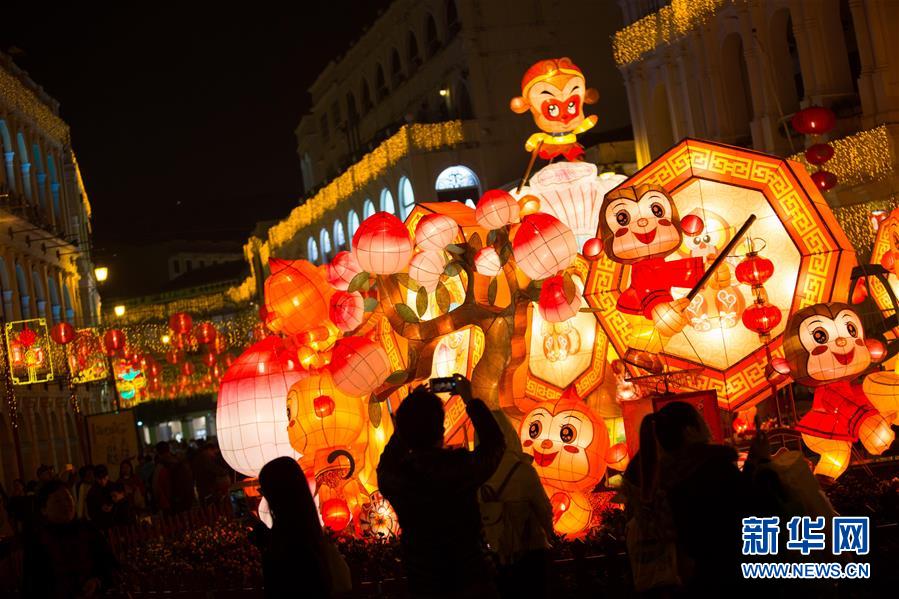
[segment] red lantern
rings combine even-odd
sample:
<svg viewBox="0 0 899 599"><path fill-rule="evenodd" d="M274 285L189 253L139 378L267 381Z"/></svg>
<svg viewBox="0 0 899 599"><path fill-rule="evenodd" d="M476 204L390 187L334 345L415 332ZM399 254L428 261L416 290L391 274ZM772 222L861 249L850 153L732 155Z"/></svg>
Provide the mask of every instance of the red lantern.
<svg viewBox="0 0 899 599"><path fill-rule="evenodd" d="M509 224L519 221L520 209L518 203L512 195L503 190L488 190L481 197L477 205L475 213L475 219L480 226L488 230L497 229Z"/></svg>
<svg viewBox="0 0 899 599"><path fill-rule="evenodd" d="M166 361L171 364L177 364L183 359L184 355L184 351L180 349L171 349L166 352Z"/></svg>
<svg viewBox="0 0 899 599"><path fill-rule="evenodd" d="M175 333L181 335L185 335L189 333L192 327L192 319L190 315L184 312L179 312L171 315L169 319L169 328Z"/></svg>
<svg viewBox="0 0 899 599"><path fill-rule="evenodd" d="M321 508L322 518L324 525L333 531L338 532L346 528L350 521L351 515L348 505L342 498L332 498L322 503Z"/></svg>
<svg viewBox="0 0 899 599"><path fill-rule="evenodd" d="M121 330L111 329L104 334L104 345L108 353L112 354L122 349L125 344L125 335Z"/></svg>
<svg viewBox="0 0 899 599"><path fill-rule="evenodd" d="M831 145L823 143L819 143L813 145L806 149L805 154L806 160L811 164L818 166L822 165L833 157L834 153L834 149Z"/></svg>
<svg viewBox="0 0 899 599"><path fill-rule="evenodd" d="M409 232L403 223L395 215L385 212L378 212L363 221L353 237L353 248L354 256L362 270L374 274L393 274L404 270L412 257L413 247Z"/></svg>
<svg viewBox="0 0 899 599"><path fill-rule="evenodd" d="M74 339L75 335L75 329L71 324L64 322L60 322L53 326L50 331L50 335L53 341L61 345L66 345Z"/></svg>
<svg viewBox="0 0 899 599"><path fill-rule="evenodd" d="M755 303L746 308L742 315L742 321L746 328L760 334L767 334L777 326L782 320L782 314L779 308L769 303Z"/></svg>
<svg viewBox="0 0 899 599"><path fill-rule="evenodd" d="M155 360L148 363L146 369L146 373L149 377L153 378L158 377L161 371L160 367L158 365Z"/></svg>
<svg viewBox="0 0 899 599"><path fill-rule="evenodd" d="M157 393L161 390L162 386L159 378L154 376L149 379L148 386L149 391L153 393Z"/></svg>
<svg viewBox="0 0 899 599"><path fill-rule="evenodd" d="M327 264L327 279L330 285L336 289L346 291L353 278L362 270L352 253L348 251L342 251L337 253L332 261Z"/></svg>
<svg viewBox="0 0 899 599"><path fill-rule="evenodd" d="M825 170L819 170L811 175L812 180L821 191L824 192L828 191L837 185L838 180L835 174Z"/></svg>
<svg viewBox="0 0 899 599"><path fill-rule="evenodd" d="M186 377L189 377L194 374L194 367L192 363L187 361L182 364L181 369L182 374Z"/></svg>
<svg viewBox="0 0 899 599"><path fill-rule="evenodd" d="M735 273L737 280L744 284L754 286L762 285L774 274L774 266L771 261L756 254L749 254L736 266Z"/></svg>
<svg viewBox="0 0 899 599"><path fill-rule="evenodd" d="M517 265L529 278L537 280L545 279L568 267L578 250L577 243L572 231L558 219L546 213L536 213L524 217L513 241L513 253Z"/></svg>
<svg viewBox="0 0 899 599"><path fill-rule="evenodd" d="M584 256L590 261L597 260L602 256L603 247L601 239L593 237L595 238L588 239L584 244L583 249Z"/></svg>
<svg viewBox="0 0 899 599"><path fill-rule="evenodd" d="M684 233L690 236L698 235L704 228L704 222L701 217L695 214L688 214L681 219L681 227Z"/></svg>
<svg viewBox="0 0 899 599"><path fill-rule="evenodd" d="M798 132L804 135L820 135L826 133L832 129L835 124L835 115L830 109L817 106L813 106L801 110L793 116L791 122L794 129Z"/></svg>
<svg viewBox="0 0 899 599"><path fill-rule="evenodd" d="M362 324L364 313L364 300L359 292L336 291L332 296L330 302L329 316L332 322L343 332L348 332L354 330Z"/></svg>
<svg viewBox="0 0 899 599"><path fill-rule="evenodd" d="M206 366L211 367L216 363L217 359L216 354L212 352L208 352L208 353L204 355L203 361Z"/></svg>
<svg viewBox="0 0 899 599"><path fill-rule="evenodd" d="M217 331L214 325L208 322L204 322L198 327L195 335L198 343L205 344L213 344L217 337Z"/></svg>
<svg viewBox="0 0 899 599"><path fill-rule="evenodd" d="M739 416L733 419L732 426L734 431L737 435L741 435L745 433L749 430L749 425L747 421Z"/></svg>
<svg viewBox="0 0 899 599"><path fill-rule="evenodd" d="M318 418L325 418L333 413L335 406L334 400L328 395L317 396L313 401L313 408L315 413Z"/></svg>
<svg viewBox="0 0 899 599"><path fill-rule="evenodd" d="M341 392L351 396L364 396L369 394L386 381L391 372L391 368L388 356L381 346L363 337L346 337L338 340L333 350L330 366L334 384Z"/></svg>

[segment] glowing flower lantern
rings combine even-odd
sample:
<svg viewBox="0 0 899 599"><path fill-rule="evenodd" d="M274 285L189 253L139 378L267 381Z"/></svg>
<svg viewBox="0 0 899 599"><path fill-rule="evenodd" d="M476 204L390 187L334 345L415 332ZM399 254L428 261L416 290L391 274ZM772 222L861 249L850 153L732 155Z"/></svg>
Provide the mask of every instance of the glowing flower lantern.
<svg viewBox="0 0 899 599"><path fill-rule="evenodd" d="M327 266L327 279L329 284L337 290L346 291L351 281L362 270L351 251L342 251L337 253Z"/></svg>
<svg viewBox="0 0 899 599"><path fill-rule="evenodd" d="M329 301L332 291L318 269L309 262L301 260L291 261L276 259L271 259L269 263L271 274L265 281L264 290L266 308L273 316L269 323L270 327L289 336L293 336L319 326L328 318Z"/></svg>
<svg viewBox="0 0 899 599"><path fill-rule="evenodd" d="M411 260L409 267L409 276L423 287L430 293L435 290L446 265L446 258L442 251L424 251L415 255Z"/></svg>
<svg viewBox="0 0 899 599"><path fill-rule="evenodd" d="M61 345L66 345L75 339L75 329L71 324L64 322L59 322L50 329L50 335L54 342Z"/></svg>
<svg viewBox="0 0 899 599"><path fill-rule="evenodd" d="M413 247L408 230L398 218L392 214L385 212L379 212L364 220L353 236L353 250L355 258L363 271L375 274L391 274L403 271L407 266L412 256Z"/></svg>
<svg viewBox="0 0 899 599"><path fill-rule="evenodd" d="M379 345L363 337L346 337L337 341L332 353L330 368L335 386L344 393L351 396L367 396L385 382L391 371L390 361L384 349Z"/></svg>
<svg viewBox="0 0 899 599"><path fill-rule="evenodd" d="M214 325L209 322L204 322L198 326L195 335L198 343L205 344L214 344L217 338L217 331Z"/></svg>
<svg viewBox="0 0 899 599"><path fill-rule="evenodd" d="M341 332L348 332L353 330L360 326L363 320L364 312L364 299L359 292L336 291L332 296L330 301L329 316L331 320Z"/></svg>
<svg viewBox="0 0 899 599"><path fill-rule="evenodd" d="M513 253L518 267L531 279L542 280L554 275L568 267L577 252L576 240L571 230L555 217L544 213L536 213L523 218L513 240Z"/></svg>
<svg viewBox="0 0 899 599"><path fill-rule="evenodd" d="M358 438L364 429L366 418L366 403L361 397L347 395L337 387L329 370L325 369L313 373L292 385L287 395L288 435L292 447L302 455L301 465L306 469L325 461L333 450L346 448Z"/></svg>
<svg viewBox="0 0 899 599"><path fill-rule="evenodd" d="M543 319L551 323L560 323L572 318L578 314L581 303L581 297L572 283L572 291L570 300L566 295L564 276L558 275L545 280L541 288L538 304L538 308Z"/></svg>
<svg viewBox="0 0 899 599"><path fill-rule="evenodd" d="M835 115L830 109L817 106L812 106L799 111L791 118L791 124L796 131L804 135L819 135L824 134L831 130L835 124Z"/></svg>
<svg viewBox="0 0 899 599"><path fill-rule="evenodd" d="M115 329L109 329L104 335L104 346L108 354L112 354L124 348L125 344L125 335L121 330Z"/></svg>
<svg viewBox="0 0 899 599"><path fill-rule="evenodd" d="M339 532L345 529L351 520L351 513L349 507L344 499L335 497L327 500L321 506L321 512L324 525L335 532Z"/></svg>
<svg viewBox="0 0 899 599"><path fill-rule="evenodd" d="M479 250L475 255L474 260L474 264L476 272L482 275L490 277L496 276L502 268L502 263L496 250L490 245Z"/></svg>
<svg viewBox="0 0 899 599"><path fill-rule="evenodd" d="M359 517L360 529L364 535L380 538L394 538L400 531L397 515L389 502L378 492L376 491L370 495L369 500L361 506Z"/></svg>
<svg viewBox="0 0 899 599"><path fill-rule="evenodd" d="M271 336L251 346L231 364L222 379L216 410L218 439L224 459L231 467L247 476L257 476L263 465L276 457L287 456L297 459L299 455L291 449L287 431L288 420L285 413L284 404L290 387L306 374L291 357L280 338Z"/></svg>
<svg viewBox="0 0 899 599"><path fill-rule="evenodd" d="M419 249L426 252L442 252L446 246L452 243L459 231L458 223L448 216L440 214L428 214L421 218L415 229L415 242Z"/></svg>
<svg viewBox="0 0 899 599"><path fill-rule="evenodd" d="M192 326L192 318L187 312L180 312L174 313L169 317L169 327L176 335L186 335L190 333Z"/></svg>
<svg viewBox="0 0 899 599"><path fill-rule="evenodd" d="M489 190L481 196L475 211L475 219L480 226L489 230L498 229L506 225L518 222L519 216L519 205L516 199L506 191L500 190Z"/></svg>

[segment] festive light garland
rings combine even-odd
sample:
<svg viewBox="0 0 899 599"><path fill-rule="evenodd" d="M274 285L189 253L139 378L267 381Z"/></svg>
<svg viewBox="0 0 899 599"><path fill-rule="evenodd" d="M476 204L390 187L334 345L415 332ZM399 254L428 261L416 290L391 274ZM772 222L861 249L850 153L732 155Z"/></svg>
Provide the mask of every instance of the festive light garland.
<svg viewBox="0 0 899 599"><path fill-rule="evenodd" d="M867 262L871 254L876 235L871 222L871 212L880 210L888 213L899 206L899 198L894 197L889 199L877 200L854 205L836 207L832 209L834 214L842 229L847 235L855 248L861 263Z"/></svg>
<svg viewBox="0 0 899 599"><path fill-rule="evenodd" d="M664 44L670 44L706 23L728 0L672 0L670 5L662 7L660 10L638 20L614 34L612 42L614 60L620 67L638 60L644 55Z"/></svg>
<svg viewBox="0 0 899 599"><path fill-rule="evenodd" d="M48 107L46 103L38 97L36 93L27 87L14 75L10 73L4 68L0 67L0 95L14 108L38 125L48 136L53 138L58 144L67 145L70 139L70 134L68 125Z"/></svg>
<svg viewBox="0 0 899 599"><path fill-rule="evenodd" d="M840 185L849 186L881 180L893 173L893 159L888 130L884 124L875 128L857 133L843 138L831 141L828 145L834 148L834 155L827 163L827 170L836 175ZM789 158L801 163L812 173L816 168L808 163L803 153L797 153Z"/></svg>

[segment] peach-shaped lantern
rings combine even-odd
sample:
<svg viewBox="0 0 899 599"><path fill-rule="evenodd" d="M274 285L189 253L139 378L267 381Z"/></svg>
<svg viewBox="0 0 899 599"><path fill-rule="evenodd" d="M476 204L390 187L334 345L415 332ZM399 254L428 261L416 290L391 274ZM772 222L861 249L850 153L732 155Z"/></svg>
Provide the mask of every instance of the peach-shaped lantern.
<svg viewBox="0 0 899 599"><path fill-rule="evenodd" d="M336 289L346 291L353 278L362 270L352 253L348 251L342 251L337 253L333 259L327 266L327 279L329 284Z"/></svg>
<svg viewBox="0 0 899 599"><path fill-rule="evenodd" d="M348 332L353 330L361 325L364 314L364 300L362 296L359 292L355 292L337 291L331 296L329 314L331 320L341 332Z"/></svg>
<svg viewBox="0 0 899 599"><path fill-rule="evenodd" d="M301 260L292 261L273 259L269 262L271 274L265 282L264 289L266 308L269 313L274 315L267 325L274 330L292 336L319 326L328 318L329 300L332 291L318 269L309 262Z"/></svg>
<svg viewBox="0 0 899 599"><path fill-rule="evenodd" d="M363 221L353 237L353 253L362 270L374 274L393 274L404 270L412 256L413 246L407 228L395 215L385 212L378 212Z"/></svg>
<svg viewBox="0 0 899 599"><path fill-rule="evenodd" d="M257 476L263 465L276 457L287 456L297 459L299 455L291 449L286 429L288 422L283 405L289 388L306 374L288 352L278 336L270 336L249 347L242 355L232 362L222 379L216 411L218 438L223 458L231 467L247 476Z"/></svg>
<svg viewBox="0 0 899 599"><path fill-rule="evenodd" d="M524 217L513 241L513 253L517 265L529 278L538 280L545 279L568 267L577 252L577 243L571 230L555 217L545 213L536 213Z"/></svg>
<svg viewBox="0 0 899 599"><path fill-rule="evenodd" d="M317 453L327 454L334 449L348 446L357 439L364 429L366 416L366 404L362 397L346 395L336 386L330 371L324 368L295 383L290 389L287 395L287 414L288 418L287 431L291 446L302 454L301 463L305 469L314 465Z"/></svg>
<svg viewBox="0 0 899 599"><path fill-rule="evenodd" d="M545 280L541 288L538 304L538 309L542 318L548 322L553 323L563 322L577 315L581 304L581 297L576 290L570 302L565 296L564 276L557 275Z"/></svg>
<svg viewBox="0 0 899 599"><path fill-rule="evenodd" d="M355 396L367 396L384 383L391 371L390 361L384 349L379 345L363 337L346 337L338 340L333 350L330 370L333 376L334 383L344 394Z"/></svg>
<svg viewBox="0 0 899 599"><path fill-rule="evenodd" d="M488 190L480 199L476 208L475 217L478 224L482 227L489 230L501 228L506 225L518 222L519 216L519 208L518 203L512 195L502 190Z"/></svg>
<svg viewBox="0 0 899 599"><path fill-rule="evenodd" d="M585 532L589 525L594 511L588 497L582 493L567 494L563 493L558 493L553 495L551 502L558 516L554 523L554 529L557 534L575 537Z"/></svg>
<svg viewBox="0 0 899 599"><path fill-rule="evenodd" d="M608 467L618 471L624 471L629 463L629 456L626 442L622 442L611 446L606 452L605 459Z"/></svg>
<svg viewBox="0 0 899 599"><path fill-rule="evenodd" d="M415 241L418 248L424 251L441 251L455 239L458 231L458 225L451 217L441 214L428 214L421 219L415 229Z"/></svg>
<svg viewBox="0 0 899 599"><path fill-rule="evenodd" d="M351 513L349 507L344 499L338 497L334 497L325 501L321 506L322 519L325 526L336 532L341 531L346 528L351 519Z"/></svg>
<svg viewBox="0 0 899 599"><path fill-rule="evenodd" d="M413 257L409 265L409 276L415 281L425 288L429 293L435 290L446 265L445 254L441 251L425 251L417 254Z"/></svg>
<svg viewBox="0 0 899 599"><path fill-rule="evenodd" d="M479 250L475 255L474 260L474 264L476 272L482 275L490 277L496 276L502 268L502 264L499 256L495 249L490 245Z"/></svg>

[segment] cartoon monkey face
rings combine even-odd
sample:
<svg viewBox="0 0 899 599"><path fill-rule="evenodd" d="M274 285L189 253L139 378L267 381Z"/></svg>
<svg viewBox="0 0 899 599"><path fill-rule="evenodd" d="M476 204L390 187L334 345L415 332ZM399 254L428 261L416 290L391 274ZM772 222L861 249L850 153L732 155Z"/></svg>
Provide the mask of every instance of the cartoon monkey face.
<svg viewBox="0 0 899 599"><path fill-rule="evenodd" d="M812 386L852 378L866 370L873 360L865 340L861 321L857 313L849 305L838 303L812 305L797 312L788 322L785 352L791 373L796 381Z"/></svg>
<svg viewBox="0 0 899 599"><path fill-rule="evenodd" d="M583 110L584 104L594 103L598 97L596 90L587 88L584 76L579 68L568 58L542 60L531 66L525 74L522 81L522 95L512 99L511 104L512 110L518 113L531 112L535 122L542 131L549 133L565 133L573 131L586 120Z"/></svg>
<svg viewBox="0 0 899 599"><path fill-rule="evenodd" d="M604 454L609 445L608 434L602 421L581 402L570 400L560 400L553 404L544 404L532 410L521 423L520 437L524 452L533 456L535 469L540 477L548 484L565 490L576 490L594 486L601 478L605 470Z"/></svg>
<svg viewBox="0 0 899 599"><path fill-rule="evenodd" d="M683 240L677 208L669 195L662 187L654 185L641 185L613 190L604 197L600 220L600 227L605 251L613 261L625 264L629 264L649 258L664 257L677 250Z"/></svg>
<svg viewBox="0 0 899 599"><path fill-rule="evenodd" d="M701 210L697 208L689 213L700 217L704 223L704 229L693 235L684 234L684 248L681 252L690 257L708 259L714 258L727 244L731 239L734 232L733 227L720 216L709 210Z"/></svg>

